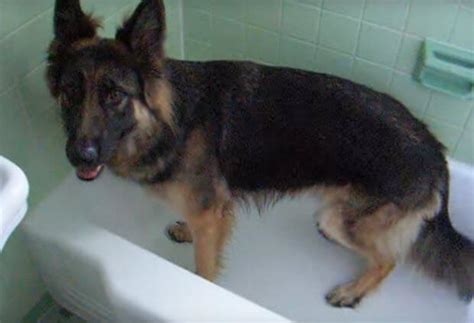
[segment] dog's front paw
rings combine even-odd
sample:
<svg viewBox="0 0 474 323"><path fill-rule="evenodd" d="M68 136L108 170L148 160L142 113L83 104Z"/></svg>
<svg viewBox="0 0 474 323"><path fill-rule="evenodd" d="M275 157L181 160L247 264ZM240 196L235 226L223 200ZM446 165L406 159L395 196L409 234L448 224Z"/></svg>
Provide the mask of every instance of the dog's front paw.
<svg viewBox="0 0 474 323"><path fill-rule="evenodd" d="M166 230L166 233L170 240L179 243L192 243L193 241L190 230L185 222L178 221L168 226Z"/></svg>
<svg viewBox="0 0 474 323"><path fill-rule="evenodd" d="M361 294L353 284L349 283L335 288L326 295L326 301L331 305L335 307L340 307L355 308L360 302L365 295Z"/></svg>

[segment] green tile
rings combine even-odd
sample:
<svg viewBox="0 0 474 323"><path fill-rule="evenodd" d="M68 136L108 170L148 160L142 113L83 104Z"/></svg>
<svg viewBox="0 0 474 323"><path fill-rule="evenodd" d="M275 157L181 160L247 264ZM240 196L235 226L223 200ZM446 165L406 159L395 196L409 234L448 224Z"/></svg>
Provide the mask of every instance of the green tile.
<svg viewBox="0 0 474 323"><path fill-rule="evenodd" d="M179 58L181 59L183 58L182 51L181 34L177 33L170 33L172 34L168 34L165 44L165 48L167 56L175 58Z"/></svg>
<svg viewBox="0 0 474 323"><path fill-rule="evenodd" d="M456 127L438 120L428 117L424 118L424 122L428 124L429 128L432 132L447 148L450 153L452 153L455 147L461 136L462 128Z"/></svg>
<svg viewBox="0 0 474 323"><path fill-rule="evenodd" d="M474 9L474 0L461 0L461 5L467 8Z"/></svg>
<svg viewBox="0 0 474 323"><path fill-rule="evenodd" d="M382 65L394 66L401 40L401 34L379 26L365 23L363 23L361 27L361 32L357 51L357 55L360 57Z"/></svg>
<svg viewBox="0 0 474 323"><path fill-rule="evenodd" d="M209 42L209 37L211 33L211 15L206 12L191 8L184 7L184 33L185 37L191 38L198 41L205 42Z"/></svg>
<svg viewBox="0 0 474 323"><path fill-rule="evenodd" d="M474 130L474 109L471 113L471 114L465 126L468 129Z"/></svg>
<svg viewBox="0 0 474 323"><path fill-rule="evenodd" d="M168 35L170 33L177 33L181 32L182 23L180 19L180 12L177 10L168 10L166 13L167 31Z"/></svg>
<svg viewBox="0 0 474 323"><path fill-rule="evenodd" d="M7 280L4 274L2 274L2 268L0 263L0 320L2 321L6 321L6 318L4 317L9 309L8 308L9 306L8 301L9 297L7 287Z"/></svg>
<svg viewBox="0 0 474 323"><path fill-rule="evenodd" d="M94 16L103 19L105 19L115 14L119 11L126 6L130 6L135 1L134 5L138 3L137 1L123 0L103 0L99 1L93 0L81 0L81 5L84 11L93 13Z"/></svg>
<svg viewBox="0 0 474 323"><path fill-rule="evenodd" d="M60 109L56 105L48 106L35 105L33 106L25 106L28 117L24 119L30 120L32 132L31 136L28 140L30 147L24 151L28 154L25 170L30 183L30 205L35 206L48 195L50 191L58 185L70 171L71 167L66 159L65 152L65 141L60 118ZM36 156L32 160L31 156ZM28 82L24 86L28 86Z"/></svg>
<svg viewBox="0 0 474 323"><path fill-rule="evenodd" d="M107 15L103 21L102 26L102 30L99 31L100 35L107 37L114 37L117 29L122 25L126 17L130 17L135 9L137 5L138 1L132 0L122 0L122 7L117 11L117 6L113 6L115 10L110 10L109 15ZM167 17L166 16L167 26L167 32L169 36L169 34L181 32L182 23L180 20L180 12L172 6L168 6L166 11ZM107 0L108 2L113 0Z"/></svg>
<svg viewBox="0 0 474 323"><path fill-rule="evenodd" d="M180 2L181 1L173 0L164 0L165 6L167 12L172 11L178 11L181 9ZM137 0L124 0L126 1L130 3L130 2L139 4L138 3L141 1ZM116 0L111 0L114 1ZM204 2L206 1L201 1Z"/></svg>
<svg viewBox="0 0 474 323"><path fill-rule="evenodd" d="M246 0L246 5L247 9L246 14L248 23L257 26L274 31L279 30L280 26L280 21L282 6L282 0Z"/></svg>
<svg viewBox="0 0 474 323"><path fill-rule="evenodd" d="M282 30L284 34L303 40L313 42L316 40L317 30L319 22L320 10L310 6L293 1L285 1L283 4Z"/></svg>
<svg viewBox="0 0 474 323"><path fill-rule="evenodd" d="M185 58L189 60L200 61L210 60L211 58L211 45L190 39L185 38L184 42L185 52Z"/></svg>
<svg viewBox="0 0 474 323"><path fill-rule="evenodd" d="M52 7L53 2L49 0L37 0L33 1L29 0L2 0L0 3L0 40L4 37L32 19L39 14Z"/></svg>
<svg viewBox="0 0 474 323"><path fill-rule="evenodd" d="M278 64L278 58L279 38L278 34L267 31L262 29L248 26L247 31L247 38L246 51L249 58L255 60L272 64Z"/></svg>
<svg viewBox="0 0 474 323"><path fill-rule="evenodd" d="M35 304L39 301L46 291L44 285L28 250L22 231L17 229L13 233L6 245L0 256L0 269L5 279L6 284L2 287L3 291L1 293L7 295L6 302L2 306L7 310L0 313L2 323L15 323L20 322L23 318Z"/></svg>
<svg viewBox="0 0 474 323"><path fill-rule="evenodd" d="M467 163L474 164L474 131L465 130L453 154L454 158Z"/></svg>
<svg viewBox="0 0 474 323"><path fill-rule="evenodd" d="M221 46L212 46L211 51L211 56L213 60L245 60L245 56L242 52L230 51L225 48Z"/></svg>
<svg viewBox="0 0 474 323"><path fill-rule="evenodd" d="M473 107L472 101L466 101L458 99L454 97L437 92L434 92L429 106L426 112L427 117L435 118L440 121L447 123L454 126L463 127L470 114Z"/></svg>
<svg viewBox="0 0 474 323"><path fill-rule="evenodd" d="M102 29L98 33L103 37L107 37L111 38L115 36L117 30L123 23L125 17L130 17L133 12L135 5L129 5L112 15L107 17L102 24Z"/></svg>
<svg viewBox="0 0 474 323"><path fill-rule="evenodd" d="M306 4L315 6L319 7L323 6L322 5L323 0L295 0L298 2Z"/></svg>
<svg viewBox="0 0 474 323"><path fill-rule="evenodd" d="M457 1L447 0L432 0L428 1L420 0L415 0L412 4L408 18L407 27L407 31L425 37L432 37L440 41L447 41L454 24L458 7Z"/></svg>
<svg viewBox="0 0 474 323"><path fill-rule="evenodd" d="M399 54L397 58L396 67L399 70L408 73L413 73L414 70L417 63L418 58L420 54L420 50L423 42L423 40L415 36L403 36L402 42Z"/></svg>
<svg viewBox="0 0 474 323"><path fill-rule="evenodd" d="M15 89L13 89L0 96L0 127L1 131L4 135L0 136L0 153L20 166L23 170L28 171L31 167L31 153L35 148L34 137L30 122L25 112L21 106L21 103L19 95Z"/></svg>
<svg viewBox="0 0 474 323"><path fill-rule="evenodd" d="M419 118L423 116L425 111L431 94L430 90L423 86L418 82L414 80L412 76L396 72L393 77L393 78L390 90L390 94L398 100L405 104L414 115Z"/></svg>
<svg viewBox="0 0 474 323"><path fill-rule="evenodd" d="M49 92L46 81L46 63L43 63L27 75L20 81L18 89L22 103L26 110L34 110L43 111L51 106L55 103Z"/></svg>
<svg viewBox="0 0 474 323"><path fill-rule="evenodd" d="M213 0L183 0L183 7L186 9L188 7L196 8L204 10L210 10Z"/></svg>
<svg viewBox="0 0 474 323"><path fill-rule="evenodd" d="M0 93L7 88L18 81L20 77L26 74L45 60L47 47L52 38L52 11L50 10L38 17L9 37L0 43L0 67ZM30 36L35 34L35 38Z"/></svg>
<svg viewBox="0 0 474 323"><path fill-rule="evenodd" d="M244 19L245 15L245 1L241 0L213 0L213 13L215 16L238 20L240 21Z"/></svg>
<svg viewBox="0 0 474 323"><path fill-rule="evenodd" d="M451 42L456 45L467 49L474 50L474 11L466 9L461 8L458 14L455 25L452 37Z"/></svg>
<svg viewBox="0 0 474 323"><path fill-rule="evenodd" d="M316 55L315 60L316 62L315 66L316 70L323 73L334 75L345 78L349 78L351 75L353 60L352 56L328 49L323 48L319 48Z"/></svg>
<svg viewBox="0 0 474 323"><path fill-rule="evenodd" d="M409 0L390 0L386 1L374 0L367 0L364 12L364 19L370 22L380 25L400 30L404 28L406 18L408 12Z"/></svg>
<svg viewBox="0 0 474 323"><path fill-rule="evenodd" d="M324 46L351 54L354 52L356 46L359 27L359 22L341 15L325 11L324 11L321 19L319 43Z"/></svg>
<svg viewBox="0 0 474 323"><path fill-rule="evenodd" d="M300 41L295 39L286 37L282 37L280 47L280 65L291 67L309 70L314 66L313 59L315 53L316 47L315 45L305 42Z"/></svg>
<svg viewBox="0 0 474 323"><path fill-rule="evenodd" d="M337 13L349 16L356 18L360 18L362 13L364 4L364 0L324 0L323 8Z"/></svg>
<svg viewBox="0 0 474 323"><path fill-rule="evenodd" d="M373 64L369 62L358 59L356 59L354 63L353 75L352 77L354 81L359 83L364 84L376 90L383 92L388 92L389 84L392 74L392 70L381 66Z"/></svg>
<svg viewBox="0 0 474 323"><path fill-rule="evenodd" d="M213 28L211 34L211 39L213 47L220 47L224 48L228 51L243 52L245 44L245 26L241 23L231 20L219 18L215 17L213 21Z"/></svg>

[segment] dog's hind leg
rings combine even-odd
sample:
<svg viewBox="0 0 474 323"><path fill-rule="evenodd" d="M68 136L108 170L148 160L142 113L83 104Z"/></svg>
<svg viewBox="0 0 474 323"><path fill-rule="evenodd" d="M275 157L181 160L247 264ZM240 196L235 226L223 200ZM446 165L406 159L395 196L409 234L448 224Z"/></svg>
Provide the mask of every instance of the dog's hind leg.
<svg viewBox="0 0 474 323"><path fill-rule="evenodd" d="M382 262L379 264L371 264L364 274L352 282L340 286L334 289L327 294L326 297L327 302L333 306L338 307L350 307L352 308L358 305L362 298L370 292L376 289L395 267L395 262Z"/></svg>
<svg viewBox="0 0 474 323"><path fill-rule="evenodd" d="M367 295L376 289L391 272L394 268L397 261L403 257L417 237L422 220L417 214L404 212L391 203L384 203L352 193L345 191L338 191L341 195L336 199L331 200L320 216L318 226L325 236L354 251L364 257L368 263L368 267L363 274L356 279L346 284L338 286L327 294L326 299L329 304L338 307L354 307Z"/></svg>

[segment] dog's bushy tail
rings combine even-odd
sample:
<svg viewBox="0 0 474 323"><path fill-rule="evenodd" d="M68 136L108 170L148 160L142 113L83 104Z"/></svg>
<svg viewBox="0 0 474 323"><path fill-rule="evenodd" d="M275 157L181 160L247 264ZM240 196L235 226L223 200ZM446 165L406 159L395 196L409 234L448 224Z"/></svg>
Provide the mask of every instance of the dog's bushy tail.
<svg viewBox="0 0 474 323"><path fill-rule="evenodd" d="M448 205L449 195L447 185L445 191L441 192L442 200L442 205L438 214L432 219L426 222L412 248L411 253L411 259L425 272L435 279L446 282L456 287L461 297L467 300L472 299L474 291L474 242L465 237L454 229L449 218Z"/></svg>

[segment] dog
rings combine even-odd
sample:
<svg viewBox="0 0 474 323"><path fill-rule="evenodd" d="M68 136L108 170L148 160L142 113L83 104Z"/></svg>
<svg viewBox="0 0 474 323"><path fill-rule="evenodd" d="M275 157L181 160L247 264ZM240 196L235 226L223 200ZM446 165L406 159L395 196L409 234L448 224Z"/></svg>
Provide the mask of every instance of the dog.
<svg viewBox="0 0 474 323"><path fill-rule="evenodd" d="M67 138L66 153L79 178L88 181L96 179L105 165L118 176L130 179L151 190L177 208L187 222L178 222L167 229L169 234L176 242L192 242L194 246L196 273L211 281L215 279L222 264L221 253L232 230L234 207L253 200L260 207L269 206L280 198L304 193L324 197L324 207L319 213L317 227L324 236L354 251L367 260L368 266L363 274L349 283L338 286L326 295L327 303L337 307L354 307L368 294L376 289L402 259L411 259L433 277L455 286L461 296L472 297L474 286L474 243L454 230L448 217L449 174L443 145L398 100L359 84L338 77L295 69L231 61L196 62L173 60L165 56L164 45L166 32L165 9L162 0L143 0L118 30L114 39L104 39L97 35L98 21L82 11L79 0L56 0L54 17L54 38L49 48L47 80L51 94L59 102Z"/></svg>

